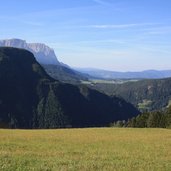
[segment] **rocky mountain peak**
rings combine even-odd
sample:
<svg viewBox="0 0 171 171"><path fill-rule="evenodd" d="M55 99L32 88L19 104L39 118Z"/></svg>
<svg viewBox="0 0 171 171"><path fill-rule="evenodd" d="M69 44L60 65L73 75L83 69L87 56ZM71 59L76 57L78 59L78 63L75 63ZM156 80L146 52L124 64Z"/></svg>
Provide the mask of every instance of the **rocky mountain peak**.
<svg viewBox="0 0 171 171"><path fill-rule="evenodd" d="M0 46L12 47L16 47L25 48L26 46L26 41L25 40L15 39L8 39L4 40L0 40Z"/></svg>
<svg viewBox="0 0 171 171"><path fill-rule="evenodd" d="M27 44L29 48L38 53L39 52L43 52L46 54L44 55L48 55L52 53L53 53L54 56L55 53L53 49L49 47L44 44L40 43L29 43Z"/></svg>
<svg viewBox="0 0 171 171"><path fill-rule="evenodd" d="M38 62L44 64L54 64L58 65L60 64L57 58L53 49L44 44L40 43L28 43L24 40L18 39L7 39L3 40L0 40L0 46L3 47L1 46L7 47L11 47L22 48L28 50L33 53Z"/></svg>

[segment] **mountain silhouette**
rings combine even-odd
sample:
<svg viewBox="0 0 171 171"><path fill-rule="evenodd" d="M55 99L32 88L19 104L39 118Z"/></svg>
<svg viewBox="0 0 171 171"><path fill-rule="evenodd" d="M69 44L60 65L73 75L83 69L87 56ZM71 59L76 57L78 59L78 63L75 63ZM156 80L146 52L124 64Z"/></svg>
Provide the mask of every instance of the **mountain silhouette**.
<svg viewBox="0 0 171 171"><path fill-rule="evenodd" d="M105 126L109 125L112 122L119 120L126 120L131 117L136 116L139 112L136 108L122 99L115 97L110 97L99 92L88 88L82 85L76 86L59 82L50 77L36 60L33 54L27 50L7 47L1 47L0 50L0 118L0 127L21 128L48 128L73 127Z"/></svg>

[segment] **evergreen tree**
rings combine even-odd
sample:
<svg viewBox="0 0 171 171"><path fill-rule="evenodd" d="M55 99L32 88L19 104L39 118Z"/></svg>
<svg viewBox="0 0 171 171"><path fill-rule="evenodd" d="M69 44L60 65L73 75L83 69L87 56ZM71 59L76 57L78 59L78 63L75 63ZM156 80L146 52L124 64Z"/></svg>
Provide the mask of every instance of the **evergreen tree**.
<svg viewBox="0 0 171 171"><path fill-rule="evenodd" d="M151 128L161 127L161 123L160 125L162 117L162 113L158 111L156 112L151 112L149 115L147 122L147 127L153 127Z"/></svg>

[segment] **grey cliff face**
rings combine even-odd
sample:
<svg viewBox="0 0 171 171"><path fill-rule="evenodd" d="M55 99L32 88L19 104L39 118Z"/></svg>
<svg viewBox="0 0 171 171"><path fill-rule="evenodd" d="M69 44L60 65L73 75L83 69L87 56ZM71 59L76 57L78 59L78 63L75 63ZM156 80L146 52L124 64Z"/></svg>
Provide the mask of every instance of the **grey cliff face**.
<svg viewBox="0 0 171 171"><path fill-rule="evenodd" d="M53 49L49 47L44 44L38 43L28 43L24 40L18 39L8 39L4 40L0 40L0 46L11 47L22 48L28 50L32 52L39 63L46 64L53 64L60 65L60 64L57 58Z"/></svg>

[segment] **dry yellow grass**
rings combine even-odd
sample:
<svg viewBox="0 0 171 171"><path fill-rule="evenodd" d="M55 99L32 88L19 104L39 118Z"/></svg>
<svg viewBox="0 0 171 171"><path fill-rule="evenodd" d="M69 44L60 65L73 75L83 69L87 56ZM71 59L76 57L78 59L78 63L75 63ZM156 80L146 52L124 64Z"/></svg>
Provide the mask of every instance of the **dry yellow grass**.
<svg viewBox="0 0 171 171"><path fill-rule="evenodd" d="M52 170L53 171L59 170L63 171L71 170L75 171L79 170L84 171L96 170L127 171L171 171L171 130L165 129L135 129L101 128L95 128L93 129L69 129L47 130L0 130L0 170L5 171L48 171Z"/></svg>

